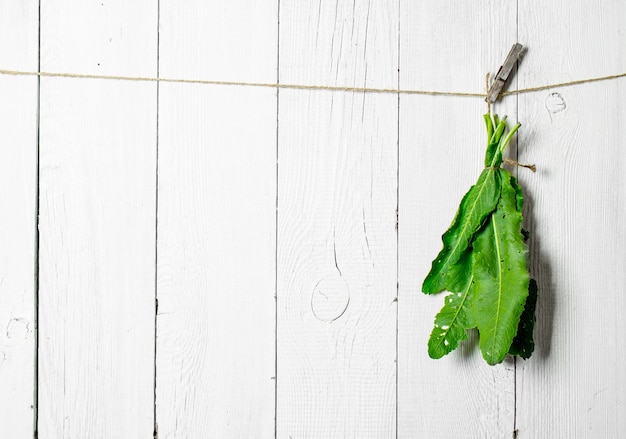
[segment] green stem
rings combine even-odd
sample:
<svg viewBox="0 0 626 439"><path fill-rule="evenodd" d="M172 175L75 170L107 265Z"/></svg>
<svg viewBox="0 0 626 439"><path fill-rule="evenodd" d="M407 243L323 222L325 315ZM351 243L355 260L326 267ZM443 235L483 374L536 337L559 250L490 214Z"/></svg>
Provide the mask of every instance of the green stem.
<svg viewBox="0 0 626 439"><path fill-rule="evenodd" d="M501 146L499 151L501 155L502 153L503 155L504 150L512 138L513 136L520 127L522 125L518 122L510 131L504 139Z"/></svg>
<svg viewBox="0 0 626 439"><path fill-rule="evenodd" d="M500 129L504 124L505 117L501 122L501 124L498 129L494 134L494 138L499 139L498 151L494 154L490 167L499 167L501 163L503 153L506 147L511 140L516 131L520 128L521 124L517 123L504 138L501 138L503 130L501 131Z"/></svg>
<svg viewBox="0 0 626 439"><path fill-rule="evenodd" d="M496 143L500 140L503 133L506 128L506 116L504 116L497 124L495 132L492 136L490 140L490 143Z"/></svg>
<svg viewBox="0 0 626 439"><path fill-rule="evenodd" d="M493 134L494 129L492 121L491 116L490 114L485 114L484 117L485 122L487 131L487 139L489 143Z"/></svg>

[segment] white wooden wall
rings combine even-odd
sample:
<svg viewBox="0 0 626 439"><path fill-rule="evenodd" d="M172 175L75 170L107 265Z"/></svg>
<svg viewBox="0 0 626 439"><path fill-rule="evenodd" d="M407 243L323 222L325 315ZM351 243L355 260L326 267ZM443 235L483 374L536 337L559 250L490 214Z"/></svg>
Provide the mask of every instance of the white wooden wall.
<svg viewBox="0 0 626 439"><path fill-rule="evenodd" d="M540 287L535 355L527 361L509 359L492 368L481 360L474 338L438 362L427 357L426 341L442 298L420 294L421 284L462 195L479 173L485 141L481 115L487 110L481 98L139 81L0 75L0 438L9 438L373 438L621 438L626 430L626 250L626 78L505 97L494 109L523 124L513 156L537 165L539 172L517 171L527 196L526 225L532 232L531 265ZM484 75L498 68L514 41L530 48L509 88L524 88L626 72L626 3L620 0L341 1L159 0L0 0L0 69L259 83L484 92Z"/></svg>

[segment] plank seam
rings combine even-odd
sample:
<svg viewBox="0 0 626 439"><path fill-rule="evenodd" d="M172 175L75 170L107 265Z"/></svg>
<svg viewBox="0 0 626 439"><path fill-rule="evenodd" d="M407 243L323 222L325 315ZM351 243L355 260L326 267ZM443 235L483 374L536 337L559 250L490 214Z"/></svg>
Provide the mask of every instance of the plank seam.
<svg viewBox="0 0 626 439"><path fill-rule="evenodd" d="M154 342L153 377L153 438L158 439L157 406L157 361L158 309L158 230L159 208L159 120L160 98L160 82L156 80L156 122L155 126L156 130L155 147L155 223L154 266ZM156 58L156 77L160 78L160 0L157 0Z"/></svg>
<svg viewBox="0 0 626 439"><path fill-rule="evenodd" d="M34 303L35 324L34 371L33 420L33 438L38 439L39 411L39 351L40 329L39 308L40 286L39 272L40 244L39 220L40 208L40 133L41 111L41 76L37 75L37 80L36 141L36 147L35 204L35 247L34 251L35 255L34 268L34 288L35 292ZM39 0L38 4L37 65L37 71L41 72L41 0Z"/></svg>
<svg viewBox="0 0 626 439"><path fill-rule="evenodd" d="M275 155L276 159L275 172L275 189L276 193L275 202L275 241L274 290L275 325L274 330L274 403L274 438L277 439L278 417L278 238L278 234L279 230L278 225L279 218L278 214L279 204L279 118L280 88L280 60L280 0L277 0L277 46L276 69L276 144Z"/></svg>
<svg viewBox="0 0 626 439"><path fill-rule="evenodd" d="M517 356L514 356L513 361L513 428L512 437L515 439L517 436L517 363ZM515 13L516 21L515 27L516 31L516 41L519 41L519 0L516 0L516 15ZM516 89L519 89L519 66L520 62L519 59L516 63L516 72L515 79ZM519 121L519 95L515 95L515 111L516 117ZM516 145L516 161L519 161L519 133L518 131ZM515 172L517 178L518 170L516 166Z"/></svg>
<svg viewBox="0 0 626 439"><path fill-rule="evenodd" d="M398 438L399 427L398 416L398 409L399 403L398 392L399 382L398 375L399 367L398 363L399 357L399 218L400 196L400 107L401 93L397 92L397 106L396 157L396 225L395 229L396 235L396 329L395 346L396 350L395 361L395 437ZM398 10L397 50L397 87L400 91L401 83L400 69L401 63L401 0L398 0L397 6Z"/></svg>

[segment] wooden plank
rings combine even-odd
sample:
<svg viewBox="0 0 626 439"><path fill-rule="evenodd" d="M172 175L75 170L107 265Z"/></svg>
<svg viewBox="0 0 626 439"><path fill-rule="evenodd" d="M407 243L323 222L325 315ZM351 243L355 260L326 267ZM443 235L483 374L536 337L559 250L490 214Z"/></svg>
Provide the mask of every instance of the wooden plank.
<svg viewBox="0 0 626 439"><path fill-rule="evenodd" d="M328 437L388 438L396 437L396 281L397 95L281 90L279 105L279 188L277 398L277 438ZM295 1L281 1L280 81L284 83L390 87L397 87L398 1L379 3L358 0L354 2L323 1L304 5Z"/></svg>
<svg viewBox="0 0 626 439"><path fill-rule="evenodd" d="M3 212L0 218L0 326L0 437L15 438L33 438L35 423L35 335L36 331L35 310L36 213L37 119L37 78L0 76L0 120L2 124L0 131L0 203ZM18 2L0 0L0 58L3 69L36 70L38 62L38 7L36 1Z"/></svg>
<svg viewBox="0 0 626 439"><path fill-rule="evenodd" d="M159 103L159 183L157 369L156 412L159 436L170 438L207 437L274 437L275 364L276 178L276 91L272 89L161 84ZM184 8L174 1L161 1L160 72L161 76L275 83L277 52L277 2L270 5L249 0L224 3L199 1L187 2Z"/></svg>
<svg viewBox="0 0 626 439"><path fill-rule="evenodd" d="M63 438L86 437L147 438L153 434L154 390L155 249L156 84L101 80L41 78L40 170L40 283L39 436ZM44 2L41 10L42 70L131 75L154 76L156 69L156 4L152 2L115 3L71 1L62 3Z"/></svg>
<svg viewBox="0 0 626 439"><path fill-rule="evenodd" d="M275 83L277 66L277 36L278 30L277 17L278 1L233 0L226 2L218 2L191 0L185 2L185 7L181 7L180 3L172 0L162 0L160 6L160 73L162 77L169 78L201 79L207 80Z"/></svg>
<svg viewBox="0 0 626 439"><path fill-rule="evenodd" d="M274 433L275 230L276 130L276 98L273 91L184 85L162 87L160 102L158 284L159 299L157 365L157 420L160 434L166 437L272 437Z"/></svg>
<svg viewBox="0 0 626 439"><path fill-rule="evenodd" d="M519 97L520 120L527 126L520 137L520 160L537 163L537 174L520 172L520 180L528 193L527 214L532 220L531 260L533 273L539 284L535 355L519 369L517 384L517 421L520 438L549 437L623 437L626 426L626 376L623 365L626 361L623 339L626 329L622 313L626 308L626 284L623 218L626 214L626 140L624 102L626 98L626 79L556 88ZM520 73L520 86L527 87L626 72L626 4L618 1L603 2L601 6L582 1L556 1L549 4L529 1L520 3L520 39L530 47Z"/></svg>
<svg viewBox="0 0 626 439"><path fill-rule="evenodd" d="M462 196L476 180L482 168L486 139L482 115L488 110L482 98L401 95L400 99L399 236L398 397L398 437L490 437L511 437L514 426L514 363L508 359L500 366L487 366L479 353L476 332L454 352L439 360L428 358L427 343L435 315L443 305L443 294L427 297L421 293L421 285L431 266L431 262L441 248L441 236L452 220ZM456 2L403 2L401 12L400 84L403 89L413 89L484 93L486 72L495 74L515 40L515 5L496 1ZM493 110L515 120L515 97L497 103Z"/></svg>

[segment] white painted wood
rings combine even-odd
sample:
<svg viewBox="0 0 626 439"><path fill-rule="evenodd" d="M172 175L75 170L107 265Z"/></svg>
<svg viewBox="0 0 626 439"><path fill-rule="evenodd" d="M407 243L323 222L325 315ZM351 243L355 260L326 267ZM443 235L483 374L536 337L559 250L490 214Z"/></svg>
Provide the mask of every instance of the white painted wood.
<svg viewBox="0 0 626 439"><path fill-rule="evenodd" d="M38 61L38 2L34 0L16 2L9 0L0 0L0 10L3 12L0 15L0 53L2 57L2 69L29 70L36 70Z"/></svg>
<svg viewBox="0 0 626 439"><path fill-rule="evenodd" d="M537 163L539 172L517 171L527 197L526 224L531 231L531 268L540 285L535 356L489 368L480 357L474 336L456 352L437 362L427 357L426 342L443 296L427 297L419 289L463 193L476 180L485 150L481 99L294 90L271 89L47 78L41 80L39 438L150 438L157 420L160 438L211 437L510 438L516 428L518 438L621 437L626 427L622 310L626 309L624 263L625 83L623 79L508 97L494 109L521 121L519 161ZM264 2L161 1L159 28L156 2L42 2L42 70L59 72L156 76L158 39L161 77L272 83L276 80L279 17L281 83L394 88L400 88L483 92L485 71L495 72L515 40L529 47L513 86L528 87L626 71L626 7L621 1L480 2L294 2ZM32 438L35 418L37 78L0 76L0 270L0 437ZM38 2L0 0L0 69L37 70ZM160 298L155 330L155 293Z"/></svg>
<svg viewBox="0 0 626 439"><path fill-rule="evenodd" d="M93 1L65 0L61 2L41 1L41 32L42 70L51 72L68 73L82 73L92 75L156 76L157 18L157 2L145 0L123 2L119 0L99 0Z"/></svg>
<svg viewBox="0 0 626 439"><path fill-rule="evenodd" d="M97 80L41 78L40 179L40 254L39 435L45 438L146 438L152 435L154 424L155 221L156 137L156 84ZM41 3L42 70L152 76L156 70L156 3L147 1L127 3L67 1Z"/></svg>
<svg viewBox="0 0 626 439"><path fill-rule="evenodd" d="M451 222L462 196L476 180L482 169L486 138L482 115L487 111L486 104L479 98L414 96L402 95L400 99L399 224L398 403L398 438L430 437L510 438L514 427L514 363L508 359L501 365L493 367L486 365L479 352L475 333L455 351L438 361L428 357L427 341L433 326L434 317L443 305L444 293L428 297L421 293L421 285L431 266L431 261L441 249L441 236ZM401 21L400 83L402 89L485 92L485 73L494 74L505 58L516 37L515 3L492 1L471 2L455 1L451 2L402 2ZM515 121L515 98L508 98L493 109Z"/></svg>
<svg viewBox="0 0 626 439"><path fill-rule="evenodd" d="M208 437L274 437L275 234L276 128L276 98L272 91L184 85L180 86L162 86L160 98L158 280L157 419L160 435L167 438Z"/></svg>
<svg viewBox="0 0 626 439"><path fill-rule="evenodd" d="M159 173L157 367L156 412L159 437L170 438L274 437L275 392L276 154L276 90L270 89L161 84L159 103ZM184 7L174 1L161 1L160 72L162 76L275 83L277 63L277 3L246 1L226 2L187 1Z"/></svg>
<svg viewBox="0 0 626 439"><path fill-rule="evenodd" d="M325 437L390 438L396 437L396 272L397 96L339 92L317 92L281 90L279 104L278 337L277 438ZM309 4L282 0L281 4L280 79L282 83L393 87L397 84L398 2L340 2L324 1Z"/></svg>
<svg viewBox="0 0 626 439"><path fill-rule="evenodd" d="M35 407L35 271L37 131L37 78L32 78L0 76L0 204L2 211L0 220L0 437L13 438L32 438L34 431ZM36 1L16 2L0 0L0 57L2 68L9 69L36 70L38 59L38 10Z"/></svg>
<svg viewBox="0 0 626 439"><path fill-rule="evenodd" d="M278 2L274 0L270 1L241 0L217 1L188 0L183 3L172 0L160 0L160 30L161 34L160 45L161 60L160 67L160 75L165 78L178 78L212 80L274 83L276 79L277 60Z"/></svg>
<svg viewBox="0 0 626 439"><path fill-rule="evenodd" d="M527 127L521 134L520 160L537 163L537 174L519 173L531 202L527 210L532 222L533 241L531 247L532 269L539 282L538 320L536 332L537 344L535 356L519 368L517 384L517 421L520 438L568 437L587 438L623 438L626 427L626 356L623 339L626 329L623 314L626 309L626 285L624 239L626 164L625 119L626 80L620 80L557 88L521 96L519 100L520 119ZM626 71L626 4L616 0L601 3L558 1L549 4L532 1L520 3L520 37L530 48L519 77L521 86L527 87Z"/></svg>

